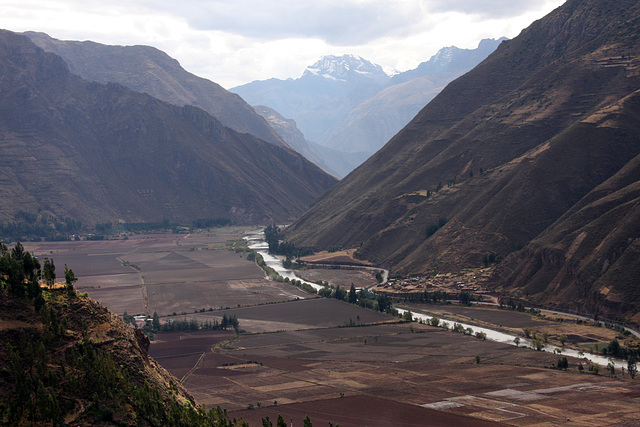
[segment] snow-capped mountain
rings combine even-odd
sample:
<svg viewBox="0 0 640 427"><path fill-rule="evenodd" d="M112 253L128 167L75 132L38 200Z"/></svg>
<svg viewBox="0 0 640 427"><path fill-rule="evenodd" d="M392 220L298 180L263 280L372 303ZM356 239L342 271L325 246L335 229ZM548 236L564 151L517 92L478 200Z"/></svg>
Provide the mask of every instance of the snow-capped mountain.
<svg viewBox="0 0 640 427"><path fill-rule="evenodd" d="M351 55L344 55L340 56L328 55L323 57L315 63L305 69L302 78L313 76L322 77L331 80L347 81L364 77L383 82L391 78L385 72L381 66L373 63L359 56Z"/></svg>
<svg viewBox="0 0 640 427"><path fill-rule="evenodd" d="M478 49L462 49L454 46L442 48L427 61L422 63L415 69L401 73L387 72L380 66L355 55L327 55L305 69L301 77L287 80L272 79L253 82L230 89L252 105L267 105L285 117L293 119L308 141L348 154L357 154L364 158L376 151L415 116L446 84L473 68L490 54L503 41L488 39L480 42ZM344 169L344 164L330 164L330 158L326 163L340 176L346 175L351 169Z"/></svg>
<svg viewBox="0 0 640 427"><path fill-rule="evenodd" d="M434 65L444 67L451 63L452 59L456 53L463 50L454 46L448 46L450 47L445 47L439 50L436 54L431 57L430 62Z"/></svg>
<svg viewBox="0 0 640 427"><path fill-rule="evenodd" d="M391 78L383 71L382 67L358 56L352 55L326 55L305 70L300 78L283 80L275 79L256 81L230 89L252 105L265 105L274 109L285 117L293 118L307 139L311 141L318 141L322 135L354 107L377 93L388 84Z"/></svg>

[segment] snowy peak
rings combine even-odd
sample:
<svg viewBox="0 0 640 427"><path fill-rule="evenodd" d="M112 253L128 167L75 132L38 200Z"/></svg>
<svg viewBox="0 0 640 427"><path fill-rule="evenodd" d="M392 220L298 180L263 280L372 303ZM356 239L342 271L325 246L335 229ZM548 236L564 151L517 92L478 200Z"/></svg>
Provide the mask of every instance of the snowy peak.
<svg viewBox="0 0 640 427"><path fill-rule="evenodd" d="M380 66L358 56L350 55L335 56L333 55L323 56L319 61L306 68L302 77L316 76L325 78L330 80L347 81L362 78L366 78L385 81L389 79L389 77Z"/></svg>
<svg viewBox="0 0 640 427"><path fill-rule="evenodd" d="M435 66L445 67L450 64L456 53L462 50L454 46L446 47L441 49L434 55L430 58L429 62Z"/></svg>

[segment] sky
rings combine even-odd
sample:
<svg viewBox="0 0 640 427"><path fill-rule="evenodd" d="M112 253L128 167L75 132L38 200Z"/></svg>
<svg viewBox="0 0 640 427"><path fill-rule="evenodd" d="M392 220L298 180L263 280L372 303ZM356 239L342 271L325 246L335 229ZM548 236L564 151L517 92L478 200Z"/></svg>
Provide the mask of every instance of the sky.
<svg viewBox="0 0 640 427"><path fill-rule="evenodd" d="M110 45L147 45L156 47L178 60L187 71L215 82L228 89L254 80L298 78L306 68L325 55L355 54L380 65L389 70L406 71L427 60L442 47L475 48L483 38L515 37L530 24L563 4L565 0L181 0L0 0L0 28L17 32L39 31L61 40L89 40Z"/></svg>

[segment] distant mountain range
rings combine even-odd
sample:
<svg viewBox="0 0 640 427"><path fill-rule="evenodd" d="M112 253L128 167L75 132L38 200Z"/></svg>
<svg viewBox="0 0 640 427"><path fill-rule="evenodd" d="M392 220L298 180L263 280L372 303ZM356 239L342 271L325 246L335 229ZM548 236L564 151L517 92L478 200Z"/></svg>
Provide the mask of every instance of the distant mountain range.
<svg viewBox="0 0 640 427"><path fill-rule="evenodd" d="M227 218L239 223L287 222L300 215L316 197L332 186L337 181L282 142L279 146L228 128L202 109L188 105L176 106L116 83L105 84L87 81L71 73L62 57L44 51L24 36L0 30L0 139L0 166L3 203L0 209L0 223L12 222L24 215L46 222L61 218L71 218L92 226L98 223L173 221L187 222L201 218Z"/></svg>
<svg viewBox="0 0 640 427"><path fill-rule="evenodd" d="M230 89L253 105L269 106L283 116L294 120L307 140L315 143L310 145L317 155L325 159L328 168L337 172L339 176L344 176L379 149L404 126L449 82L475 66L493 51L503 39L493 40L482 40L477 49L470 50L453 47L443 48L427 62L423 63L416 69L390 76L380 66L353 55L325 56L305 70L300 78L284 80L274 79L253 82Z"/></svg>
<svg viewBox="0 0 640 427"><path fill-rule="evenodd" d="M496 267L493 285L537 303L640 322L640 171L639 164L640 146L640 64L640 3L629 0L571 0L527 28L516 38L503 44L481 64L448 85L417 116L384 147L322 197L286 231L286 238L299 246L322 248L357 248L357 256L391 268L392 272L404 274L447 272L504 259Z"/></svg>
<svg viewBox="0 0 640 427"><path fill-rule="evenodd" d="M275 79L252 82L229 90L238 94L251 105L263 105L272 108L285 117L293 119L307 139L318 142L324 133L354 107L375 94L386 85L390 77L378 66L362 58L351 55L325 56L305 70L300 78L283 80Z"/></svg>
<svg viewBox="0 0 640 427"><path fill-rule="evenodd" d="M476 64L497 46L498 41L488 40L481 42L478 49L468 50L452 47L443 49L416 69L390 77L379 66L359 57L350 55L325 57L307 68L300 80L301 86L309 86L307 96L316 102L319 97L325 97L325 103L319 102L311 117L329 120L324 126L333 126L328 131L322 128L324 137L319 141L306 138L289 140L274 129L282 127L282 111L272 108L272 113L261 116L239 96L224 89L215 83L192 74L183 69L177 61L157 49L147 46L110 46L88 41L57 40L43 33L25 32L27 36L39 46L62 57L72 72L88 80L102 83L115 82L179 106L192 105L202 108L220 120L222 124L239 132L248 133L277 145L288 145L333 175L343 177L369 157L400 129L448 82ZM278 98L282 110L289 111L283 98ZM296 92L293 96L301 101L304 96ZM277 114L280 118L270 122Z"/></svg>

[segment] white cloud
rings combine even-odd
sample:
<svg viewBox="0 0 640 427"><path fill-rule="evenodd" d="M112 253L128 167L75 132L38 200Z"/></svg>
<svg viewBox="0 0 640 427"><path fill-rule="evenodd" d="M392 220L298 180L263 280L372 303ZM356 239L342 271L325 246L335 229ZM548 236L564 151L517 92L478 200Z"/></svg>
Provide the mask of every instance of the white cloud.
<svg viewBox="0 0 640 427"><path fill-rule="evenodd" d="M562 2L534 0L431 0L422 0L423 7L427 10L435 12L458 12L466 14L473 14L491 18L503 18L516 17L531 11L536 11L545 8L549 5L554 3L558 5Z"/></svg>
<svg viewBox="0 0 640 427"><path fill-rule="evenodd" d="M299 77L306 67L325 54L353 53L384 66L405 70L416 66L444 46L475 47L482 38L515 37L523 28L561 4L564 0L190 0L179 2L168 0L113 0L109 2L93 0L0 0L3 28L15 31L41 31L59 39L90 40L107 44L145 44L159 48L178 60L189 71L217 82L228 88L257 79Z"/></svg>
<svg viewBox="0 0 640 427"><path fill-rule="evenodd" d="M364 43L391 33L396 33L405 26L412 26L419 22L423 13L419 2L399 0L326 0L320 1L298 0L265 0L261 1L249 0L208 0L190 2L186 5L173 2L162 2L165 11L178 14L184 17L194 29L209 31L225 31L252 39L271 40L293 38L317 38L334 45L348 45Z"/></svg>

